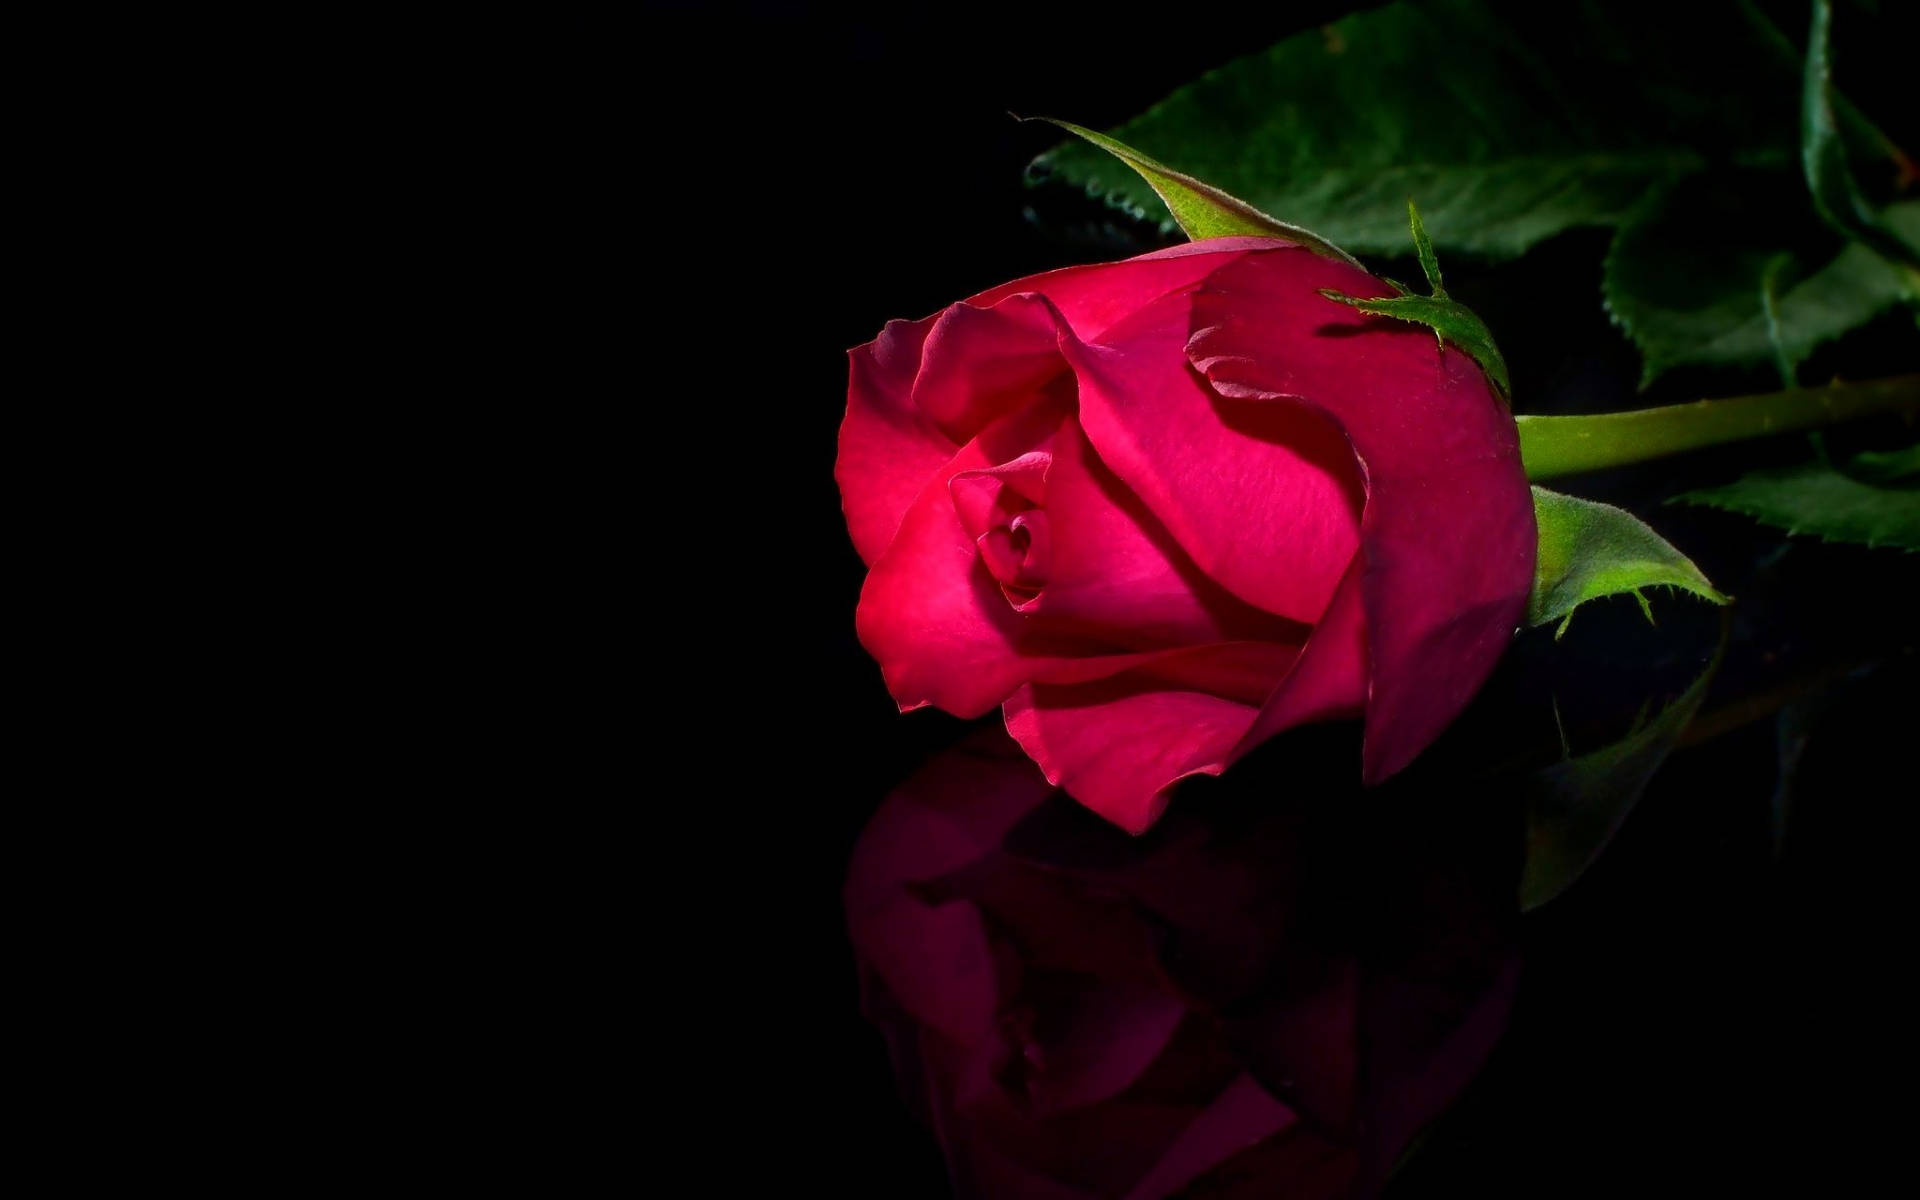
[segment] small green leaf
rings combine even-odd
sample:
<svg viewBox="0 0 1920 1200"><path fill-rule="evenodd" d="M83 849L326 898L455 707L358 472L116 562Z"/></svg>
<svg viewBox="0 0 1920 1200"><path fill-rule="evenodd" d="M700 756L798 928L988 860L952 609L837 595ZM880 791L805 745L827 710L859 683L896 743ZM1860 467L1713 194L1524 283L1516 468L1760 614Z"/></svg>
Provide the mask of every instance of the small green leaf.
<svg viewBox="0 0 1920 1200"><path fill-rule="evenodd" d="M1392 298L1359 298L1330 289L1318 289L1327 298L1369 313L1424 324L1432 328L1442 341L1450 340L1476 360L1505 398L1511 395L1507 368L1487 326L1475 312L1446 295L1433 245L1411 198L1407 203L1411 232L1422 267L1434 294L1428 297L1414 296L1402 283L1386 280L1400 295Z"/></svg>
<svg viewBox="0 0 1920 1200"><path fill-rule="evenodd" d="M1719 593L1693 563L1632 514L1613 506L1557 493L1537 486L1532 488L1538 533L1535 579L1526 615L1530 626L1562 620L1555 637L1563 636L1575 609L1583 603L1610 595L1633 594L1651 621L1652 611L1641 589L1659 586L1680 589L1717 604L1729 604L1729 598Z"/></svg>
<svg viewBox="0 0 1920 1200"><path fill-rule="evenodd" d="M1477 314L1458 302L1446 297L1424 297L1412 295L1371 299L1355 297L1327 289L1320 289L1320 293L1330 299L1368 313L1428 325L1441 338L1453 342L1479 364L1504 397L1511 394L1507 369L1489 330Z"/></svg>
<svg viewBox="0 0 1920 1200"><path fill-rule="evenodd" d="M1920 483L1913 482L1920 469L1920 444L1899 452L1859 455L1842 469L1818 460L1799 466L1755 471L1728 485L1684 493L1672 502L1707 506L1740 513L1795 534L1809 534L1827 541L1893 547L1920 553Z"/></svg>
<svg viewBox="0 0 1920 1200"><path fill-rule="evenodd" d="M1413 199L1409 197L1407 204L1410 228L1419 261L1430 287L1433 296L1444 299L1447 295L1432 241L1425 228Z"/></svg>
<svg viewBox="0 0 1920 1200"><path fill-rule="evenodd" d="M1866 245L1892 263L1903 265L1909 273L1920 269L1920 239L1905 238L1881 219L1861 195L1848 162L1846 147L1839 133L1832 94L1830 41L1831 7L1829 0L1814 0L1804 75L1802 110L1802 166L1815 206L1823 220L1851 240Z"/></svg>
<svg viewBox="0 0 1920 1200"><path fill-rule="evenodd" d="M1182 230L1193 240L1229 236L1259 236L1283 238L1300 244L1324 256L1358 266L1357 261L1335 245L1309 230L1283 222L1208 184L1167 167L1115 139L1071 123L1047 118L1038 118L1066 130L1109 152L1133 169L1156 192Z"/></svg>
<svg viewBox="0 0 1920 1200"><path fill-rule="evenodd" d="M1701 706L1725 651L1724 636L1718 652L1683 694L1646 724L1639 724L1625 737L1599 750L1566 760L1535 774L1525 785L1527 846L1520 888L1521 909L1530 912L1563 893L1597 858L1624 821Z"/></svg>

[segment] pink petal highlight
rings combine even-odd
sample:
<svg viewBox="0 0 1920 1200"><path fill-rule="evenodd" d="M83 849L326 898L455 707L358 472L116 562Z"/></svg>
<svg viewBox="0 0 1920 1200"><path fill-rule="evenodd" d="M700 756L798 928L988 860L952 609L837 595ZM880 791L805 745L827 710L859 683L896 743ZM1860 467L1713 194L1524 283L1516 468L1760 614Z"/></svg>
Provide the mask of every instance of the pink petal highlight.
<svg viewBox="0 0 1920 1200"><path fill-rule="evenodd" d="M856 628L863 646L879 662L889 690L903 709L931 704L963 718L984 714L1047 665L1069 665L1108 648L1086 640L1034 637L1008 603L955 510L949 484L959 472L984 469L1016 457L1043 441L1063 418L1059 409L1039 402L998 422L960 451L928 484L909 510L891 544L869 572L856 613Z"/></svg>
<svg viewBox="0 0 1920 1200"><path fill-rule="evenodd" d="M1224 590L1198 568L1136 496L1102 463L1080 429L1070 420L1057 433L1047 501L1051 551L1045 588L1024 610L1047 627L1098 635L1132 647L1197 645L1230 640L1270 640L1298 644L1305 628L1252 607Z"/></svg>
<svg viewBox="0 0 1920 1200"><path fill-rule="evenodd" d="M960 447L926 420L911 403L911 387L920 365L920 352L930 322L891 321L875 341L849 352L848 407L840 429L835 471L852 540L863 561L870 565L880 557L929 477L956 453Z"/></svg>

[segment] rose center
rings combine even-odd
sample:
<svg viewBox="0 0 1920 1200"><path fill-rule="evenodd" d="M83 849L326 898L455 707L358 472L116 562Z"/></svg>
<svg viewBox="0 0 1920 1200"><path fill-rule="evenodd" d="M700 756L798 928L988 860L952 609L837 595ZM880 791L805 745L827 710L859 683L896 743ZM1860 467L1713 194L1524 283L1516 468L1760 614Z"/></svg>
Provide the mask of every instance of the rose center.
<svg viewBox="0 0 1920 1200"><path fill-rule="evenodd" d="M1042 509L1030 508L1018 513L1004 524L989 528L975 540L990 574L1009 592L1027 593L1019 598L1009 595L1017 604L1025 601L1045 585L1049 558L1049 531L1047 515Z"/></svg>
<svg viewBox="0 0 1920 1200"><path fill-rule="evenodd" d="M1045 473L1052 459L1043 451L1029 453L997 467L963 473L952 480L951 491L957 518L973 542L988 573L999 584L1008 601L1018 608L1034 600L1047 581L1050 561L1050 534L1045 502Z"/></svg>

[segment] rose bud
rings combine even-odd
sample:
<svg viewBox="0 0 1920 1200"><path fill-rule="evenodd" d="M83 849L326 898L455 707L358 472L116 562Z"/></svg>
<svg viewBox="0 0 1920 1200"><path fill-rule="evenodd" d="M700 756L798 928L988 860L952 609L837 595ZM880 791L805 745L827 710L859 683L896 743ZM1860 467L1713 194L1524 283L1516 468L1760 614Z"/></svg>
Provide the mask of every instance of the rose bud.
<svg viewBox="0 0 1920 1200"><path fill-rule="evenodd" d="M1214 238L1110 264L1063 269L1001 285L918 322L892 321L873 342L854 349L836 471L852 541L868 566L856 627L902 710L931 705L967 719L1001 706L1007 728L1050 780L1111 821L1137 834L1156 821L1180 779L1217 774L1266 738L1300 723L1365 715L1362 779L1376 783L1404 767L1450 723L1485 680L1521 617L1531 583L1536 527L1513 420L1476 362L1422 327L1364 314L1319 293L1378 298L1394 291L1360 269L1275 238Z"/></svg>
<svg viewBox="0 0 1920 1200"><path fill-rule="evenodd" d="M958 1197L1274 1197L1345 1200L1377 1195L1408 1148L1476 1075L1504 1029L1517 984L1514 811L1493 805L1462 815L1407 798L1391 823L1308 788L1277 798L1265 782L1221 796L1201 814L1179 812L1151 838L1123 843L1061 799L1003 732L982 728L898 787L860 835L843 893L866 1014L884 1036L904 1098L939 1141Z"/></svg>

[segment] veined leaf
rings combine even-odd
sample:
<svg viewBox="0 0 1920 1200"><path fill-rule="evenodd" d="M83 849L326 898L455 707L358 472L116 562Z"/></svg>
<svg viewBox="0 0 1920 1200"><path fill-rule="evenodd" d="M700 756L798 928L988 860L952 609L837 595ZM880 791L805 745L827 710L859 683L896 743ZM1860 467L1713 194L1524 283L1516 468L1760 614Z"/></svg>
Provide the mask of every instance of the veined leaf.
<svg viewBox="0 0 1920 1200"><path fill-rule="evenodd" d="M1112 132L1115 136L1268 212L1283 214L1355 253L1399 253L1403 198L1417 195L1441 248L1505 258L1567 228L1618 223L1655 185L1724 158L1789 167L1797 153L1798 73L1731 3L1701 3L1697 21L1676 22L1663 10L1585 0L1548 6L1525 0L1402 0L1299 35L1213 71ZM1034 171L1079 186L1140 217L1160 219L1152 187L1089 147L1070 143L1041 156Z"/></svg>
<svg viewBox="0 0 1920 1200"><path fill-rule="evenodd" d="M1776 181L1736 176L1723 180L1691 180L1657 194L1617 232L1603 271L1603 295L1610 314L1643 353L1643 385L1679 365L1742 366L1778 361L1789 373L1822 345L1902 303L1920 303L1920 278L1860 244L1821 250L1821 235L1804 207L1770 204L1758 193L1780 187ZM1887 226L1920 239L1920 200L1891 205L1882 215Z"/></svg>
<svg viewBox="0 0 1920 1200"><path fill-rule="evenodd" d="M1717 604L1729 604L1729 598L1718 592L1692 562L1632 514L1613 506L1557 493L1537 486L1532 488L1539 539L1534 583L1528 606L1527 623L1537 626L1558 619L1561 623L1555 637L1563 636L1577 606L1610 595L1633 594L1650 621L1654 618L1643 589L1654 587L1676 588Z"/></svg>
<svg viewBox="0 0 1920 1200"><path fill-rule="evenodd" d="M1920 553L1920 444L1902 451L1857 456L1844 471L1819 460L1799 466L1755 471L1728 485L1693 491L1674 498L1674 502L1708 506L1741 513L1794 534L1813 535L1829 541L1893 547Z"/></svg>
<svg viewBox="0 0 1920 1200"><path fill-rule="evenodd" d="M1882 452L1864 452L1855 456L1847 466L1846 474L1858 480L1877 485L1891 484L1920 475L1920 442L1906 449Z"/></svg>

